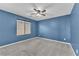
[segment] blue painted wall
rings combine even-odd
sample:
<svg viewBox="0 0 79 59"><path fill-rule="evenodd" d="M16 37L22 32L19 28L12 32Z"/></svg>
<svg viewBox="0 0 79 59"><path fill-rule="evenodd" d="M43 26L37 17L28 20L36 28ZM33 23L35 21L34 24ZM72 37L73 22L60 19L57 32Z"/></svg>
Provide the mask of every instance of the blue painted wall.
<svg viewBox="0 0 79 59"><path fill-rule="evenodd" d="M45 20L41 21L38 23L39 29L39 35L38 36L52 39L62 41L64 41L64 38L66 38L66 41L64 42L70 42L70 35L71 37L70 32L70 18L69 20L70 15L66 15L66 16L59 17Z"/></svg>
<svg viewBox="0 0 79 59"><path fill-rule="evenodd" d="M66 38L66 41L64 42L70 42L71 43L73 48L74 48L75 53L77 48L79 51L79 4L75 4L74 8L71 15L62 16L62 17L53 18L45 20L39 21L39 22L29 19L23 17L12 14L7 12L3 11L0 10L0 45L3 45L15 42L29 38L36 37L36 36L43 37L56 40L63 41L64 41L64 38ZM30 21L32 24L32 30L31 28L32 33L28 35L17 36L16 33L16 20L18 19L22 18L20 19L26 19L26 21L30 20ZM79 55L79 53L76 53L76 55Z"/></svg>
<svg viewBox="0 0 79 59"><path fill-rule="evenodd" d="M66 42L70 42L72 44L72 47L73 47L74 51L75 51L76 55L79 55L79 52L78 52L79 51L79 3L76 3L74 7L71 15L63 16L62 17L52 18L52 19L43 20L43 21L41 21L38 23L38 26L39 26L39 32L38 33L40 34L38 36L40 36L40 37L50 38L51 39L59 40L59 41L65 41L63 40L65 38L67 39ZM76 52L77 49L77 52ZM78 53L77 52L78 52Z"/></svg>
<svg viewBox="0 0 79 59"><path fill-rule="evenodd" d="M71 20L71 43L73 47L75 52L76 52L76 48L79 52L79 2L77 5L76 3L72 12L72 15L70 16ZM79 55L79 53L75 53L78 55Z"/></svg>
<svg viewBox="0 0 79 59"><path fill-rule="evenodd" d="M37 25L37 22L30 19L25 18L20 16L18 16L14 14L13 14L0 10L0 45L3 45L8 44L22 40L29 38L34 37L37 35L37 28L36 30L37 26L36 23ZM32 25L32 30L31 28L32 33L28 35L17 36L16 33L16 20L18 20L19 19L26 19L27 22L29 20L30 21Z"/></svg>

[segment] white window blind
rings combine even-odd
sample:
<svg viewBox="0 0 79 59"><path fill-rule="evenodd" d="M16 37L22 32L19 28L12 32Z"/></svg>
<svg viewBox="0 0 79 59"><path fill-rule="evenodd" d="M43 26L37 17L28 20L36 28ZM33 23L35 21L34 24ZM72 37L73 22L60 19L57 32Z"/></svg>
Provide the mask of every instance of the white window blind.
<svg viewBox="0 0 79 59"><path fill-rule="evenodd" d="M17 20L17 35L21 35L30 34L31 32L31 23L29 22L24 21L20 20Z"/></svg>

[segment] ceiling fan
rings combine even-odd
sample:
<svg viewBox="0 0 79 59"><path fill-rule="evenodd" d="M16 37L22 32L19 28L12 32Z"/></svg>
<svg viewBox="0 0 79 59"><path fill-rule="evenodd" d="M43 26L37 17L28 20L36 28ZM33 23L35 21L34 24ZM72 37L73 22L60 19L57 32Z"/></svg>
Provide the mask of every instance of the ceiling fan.
<svg viewBox="0 0 79 59"><path fill-rule="evenodd" d="M46 16L46 10L42 10L36 9L34 8L33 10L35 11L37 15L44 16Z"/></svg>
<svg viewBox="0 0 79 59"><path fill-rule="evenodd" d="M33 11L31 14L32 16L39 17L43 16L43 17L47 16L47 10L49 7L50 9L51 3L43 8L44 9L39 9L38 7L40 6L37 6L34 2L33 4L33 8L34 6Z"/></svg>
<svg viewBox="0 0 79 59"><path fill-rule="evenodd" d="M43 9L39 9L35 3L33 5L34 9L33 7L33 12L30 14L33 16L41 17L42 16L47 16L47 9L49 6L50 5L47 6ZM46 9L46 7L47 7L47 8Z"/></svg>
<svg viewBox="0 0 79 59"><path fill-rule="evenodd" d="M34 8L33 10L34 12L33 11L31 15L39 17L42 16L46 16L46 10L42 10Z"/></svg>

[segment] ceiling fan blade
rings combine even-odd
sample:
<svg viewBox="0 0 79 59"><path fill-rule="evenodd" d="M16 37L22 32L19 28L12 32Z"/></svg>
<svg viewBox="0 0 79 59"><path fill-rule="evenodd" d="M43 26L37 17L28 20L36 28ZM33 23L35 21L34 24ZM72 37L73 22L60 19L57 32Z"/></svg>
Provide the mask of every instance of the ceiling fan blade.
<svg viewBox="0 0 79 59"><path fill-rule="evenodd" d="M45 16L47 15L43 14L41 15Z"/></svg>
<svg viewBox="0 0 79 59"><path fill-rule="evenodd" d="M35 8L33 9L36 11L37 11Z"/></svg>
<svg viewBox="0 0 79 59"><path fill-rule="evenodd" d="M41 14L42 16L46 16L48 14Z"/></svg>
<svg viewBox="0 0 79 59"><path fill-rule="evenodd" d="M43 10L42 13L46 12L46 10Z"/></svg>

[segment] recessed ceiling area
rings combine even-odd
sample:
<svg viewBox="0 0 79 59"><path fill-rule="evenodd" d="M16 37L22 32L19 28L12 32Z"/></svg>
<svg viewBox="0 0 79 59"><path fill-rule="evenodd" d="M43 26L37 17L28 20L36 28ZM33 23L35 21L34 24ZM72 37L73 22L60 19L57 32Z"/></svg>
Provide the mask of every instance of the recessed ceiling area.
<svg viewBox="0 0 79 59"><path fill-rule="evenodd" d="M6 11L16 14L22 16L32 19L37 20L37 21L51 18L62 16L71 14L72 8L73 10L74 3L0 3L0 9Z"/></svg>

